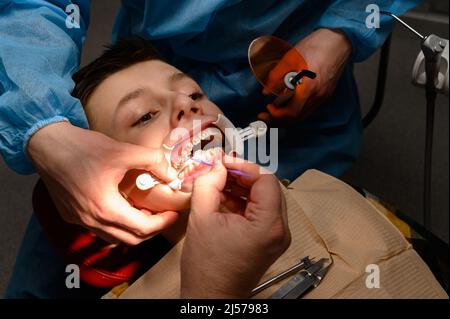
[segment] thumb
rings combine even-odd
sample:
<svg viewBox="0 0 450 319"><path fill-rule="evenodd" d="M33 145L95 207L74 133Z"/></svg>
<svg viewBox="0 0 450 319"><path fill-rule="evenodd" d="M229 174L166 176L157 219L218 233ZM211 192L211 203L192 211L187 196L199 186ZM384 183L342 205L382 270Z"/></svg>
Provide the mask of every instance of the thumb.
<svg viewBox="0 0 450 319"><path fill-rule="evenodd" d="M135 145L131 145L127 151L129 155L127 162L128 169L140 169L144 170L149 171L164 182L169 182L175 179L177 176L176 170L170 165L170 161L165 156L163 150L154 148L149 148Z"/></svg>
<svg viewBox="0 0 450 319"><path fill-rule="evenodd" d="M220 161L216 161L214 166L211 171L197 178L194 183L191 201L191 213L199 215L207 214L209 213L218 211L221 199L221 192L225 186L227 174L226 169Z"/></svg>

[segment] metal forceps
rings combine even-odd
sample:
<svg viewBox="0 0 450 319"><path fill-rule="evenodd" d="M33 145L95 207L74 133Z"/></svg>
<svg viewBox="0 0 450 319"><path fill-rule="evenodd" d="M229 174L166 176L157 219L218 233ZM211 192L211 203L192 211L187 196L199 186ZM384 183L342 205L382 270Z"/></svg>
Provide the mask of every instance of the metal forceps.
<svg viewBox="0 0 450 319"><path fill-rule="evenodd" d="M288 269L277 275L271 278L258 286L252 290L252 296L255 295L270 286L282 280L292 274L309 267L312 265L312 260L314 260L314 258L310 259L308 255L302 259L296 264Z"/></svg>

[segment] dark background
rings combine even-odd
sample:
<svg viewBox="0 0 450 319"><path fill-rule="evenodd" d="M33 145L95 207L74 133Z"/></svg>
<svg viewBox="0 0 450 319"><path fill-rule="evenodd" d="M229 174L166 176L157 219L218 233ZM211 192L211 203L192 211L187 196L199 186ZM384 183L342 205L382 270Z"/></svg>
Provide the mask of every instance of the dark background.
<svg viewBox="0 0 450 319"><path fill-rule="evenodd" d="M395 206L418 222L422 223L422 192L425 120L425 102L423 90L413 86L410 81L412 65L419 51L419 42L412 34L398 25L394 30L389 65L387 85L383 106L379 115L372 124L364 133L364 144L360 158L355 167L346 174L343 179L364 188ZM0 294L5 289L27 224L31 214L31 192L37 176L20 176L8 169L2 160L0 161ZM447 97L438 96L435 120L432 178L432 232L448 243L449 225L449 105ZM103 44L109 42L112 26L120 1L95 0L92 4L91 22L87 40L83 49L82 64L89 62L101 53ZM423 34L434 33L445 38L449 39L448 12L449 2L445 0L426 1L417 9L408 14L404 19ZM355 70L364 114L373 102L379 53L363 63L356 65Z"/></svg>

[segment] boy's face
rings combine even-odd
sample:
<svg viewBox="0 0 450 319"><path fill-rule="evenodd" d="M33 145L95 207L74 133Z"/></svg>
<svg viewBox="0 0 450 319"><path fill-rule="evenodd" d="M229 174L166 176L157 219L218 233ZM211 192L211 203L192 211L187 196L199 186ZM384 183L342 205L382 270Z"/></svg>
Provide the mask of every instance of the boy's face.
<svg viewBox="0 0 450 319"><path fill-rule="evenodd" d="M202 124L202 129L217 119L220 109L205 96L196 82L181 71L168 64L158 60L151 60L135 64L108 77L98 86L90 96L85 106L91 129L102 133L116 140L158 149L164 145L171 146L179 144L180 135L172 133L178 131L195 130L194 125ZM156 203L151 210L179 210L186 209L189 204L190 195L189 191L174 191L167 186L159 185L142 195L148 203Z"/></svg>

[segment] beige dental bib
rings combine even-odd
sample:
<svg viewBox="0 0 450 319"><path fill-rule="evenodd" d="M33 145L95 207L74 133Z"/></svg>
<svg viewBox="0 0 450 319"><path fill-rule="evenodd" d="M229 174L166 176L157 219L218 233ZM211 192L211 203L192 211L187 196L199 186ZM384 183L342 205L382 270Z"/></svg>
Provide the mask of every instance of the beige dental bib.
<svg viewBox="0 0 450 319"><path fill-rule="evenodd" d="M289 225L292 236L291 247L268 269L261 282L285 270L296 263L304 256L332 258L333 264L320 285L304 298L449 298L446 294L423 261L392 223L363 197L346 184L335 178L314 170L309 170L283 190L286 200L288 211ZM180 290L180 260L183 242L181 241L151 269L120 294L120 298L178 298ZM373 264L378 266L380 271L380 288L367 288L366 283L367 274L366 267ZM289 278L256 294L255 298L266 298L282 286ZM116 289L107 294L104 298L117 298L120 291Z"/></svg>

